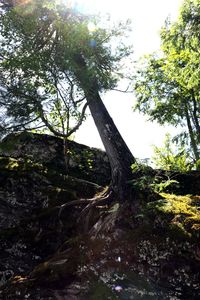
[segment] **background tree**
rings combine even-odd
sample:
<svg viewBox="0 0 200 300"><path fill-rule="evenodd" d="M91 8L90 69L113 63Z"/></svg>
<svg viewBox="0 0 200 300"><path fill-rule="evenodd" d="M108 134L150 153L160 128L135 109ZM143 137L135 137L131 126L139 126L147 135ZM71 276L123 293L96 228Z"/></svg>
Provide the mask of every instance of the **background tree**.
<svg viewBox="0 0 200 300"><path fill-rule="evenodd" d="M135 108L145 114L149 115L151 120L156 120L161 124L167 123L176 126L181 126L183 130L179 137L179 141L186 146L188 141L193 154L194 161L198 161L200 157L199 147L200 141L200 127L199 123L200 111L200 83L199 64L200 62L198 21L200 17L200 1L195 1L185 0L184 2L177 22L171 23L167 21L161 32L162 51L158 54L153 54L145 57L141 62L135 80L134 85L137 101Z"/></svg>
<svg viewBox="0 0 200 300"><path fill-rule="evenodd" d="M184 148L179 146L177 149L177 146L173 142L171 137L170 134L166 134L165 140L164 141L164 145L161 147L153 146L154 151L154 155L152 158L153 162L157 168L165 170L184 172L190 171L192 169L193 165L190 158L189 153L186 152Z"/></svg>
<svg viewBox="0 0 200 300"><path fill-rule="evenodd" d="M13 99L18 99L20 111L13 109L11 105L7 107L7 114L13 117L16 121L29 119L32 115L39 114L45 117L44 122L47 116L43 114L45 101L51 100L37 91L44 87L51 90L52 86L52 67L56 70L59 81L63 79L73 83L85 99L100 135L110 162L112 175L111 191L115 192L121 201L126 199L128 187L127 182L132 176L131 165L135 160L116 127L101 99L100 93L116 86L121 74L121 60L130 54L130 48L124 45L122 41L128 25L118 24L117 27L108 28L96 26L102 22L96 18L79 13L57 1L49 0L41 1L33 0L21 5L15 6L2 14L0 22L2 35L1 44L1 72L3 80L6 81L6 88L15 96L10 98L11 104L16 103ZM95 30L90 30L91 21ZM12 89L13 85L15 87L14 94ZM111 48L111 41L115 41ZM117 40L118 46L114 49ZM22 90L24 95L22 99Z"/></svg>

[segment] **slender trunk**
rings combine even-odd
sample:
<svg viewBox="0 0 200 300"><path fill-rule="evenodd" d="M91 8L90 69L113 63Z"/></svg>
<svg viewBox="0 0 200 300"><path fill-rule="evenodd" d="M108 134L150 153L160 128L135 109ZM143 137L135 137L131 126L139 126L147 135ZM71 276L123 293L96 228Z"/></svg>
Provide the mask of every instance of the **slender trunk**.
<svg viewBox="0 0 200 300"><path fill-rule="evenodd" d="M198 111L197 103L194 92L192 89L192 93L193 109L193 114L194 124L196 129L197 135L197 140L199 144L200 142L200 126L199 122L198 115L197 116L199 109Z"/></svg>
<svg viewBox="0 0 200 300"><path fill-rule="evenodd" d="M108 112L100 96L99 92L99 88L95 78L91 78L86 81L85 77L87 73L87 67L83 57L80 54L74 57L79 70L76 73L76 77L79 81L82 88L83 88L90 111L106 151L110 163L111 169L111 187L118 196L120 201L123 202L128 195L129 188L128 187L128 181L133 177L131 169L131 165L136 162L136 161L122 137L113 121Z"/></svg>
<svg viewBox="0 0 200 300"><path fill-rule="evenodd" d="M191 144L194 155L196 161L199 160L199 155L197 146L194 133L192 127L188 110L187 104L185 101L184 105L185 103L184 107L185 113L187 124L188 129L191 142Z"/></svg>
<svg viewBox="0 0 200 300"><path fill-rule="evenodd" d="M120 199L123 200L125 196L127 187L127 181L132 178L131 164L135 163L135 159L127 146L108 112L98 92L94 90L87 95L88 106L89 106L92 116L99 133L107 154L108 156L111 167L112 185L113 190L117 193Z"/></svg>

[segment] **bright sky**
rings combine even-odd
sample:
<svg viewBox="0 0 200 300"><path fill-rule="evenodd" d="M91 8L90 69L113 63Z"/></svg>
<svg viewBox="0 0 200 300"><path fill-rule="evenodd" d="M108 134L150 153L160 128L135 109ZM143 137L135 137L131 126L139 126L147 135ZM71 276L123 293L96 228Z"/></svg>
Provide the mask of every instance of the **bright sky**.
<svg viewBox="0 0 200 300"><path fill-rule="evenodd" d="M79 0L83 7L89 6L94 11L108 12L115 18L125 19L130 18L133 24L133 32L130 38L134 48L134 54L136 59L146 53L151 53L151 52L159 49L160 42L159 31L168 16L173 20L176 19L182 0L125 0L121 1L111 0ZM145 117L137 113L133 112L132 107L134 103L134 95L130 94L125 94L112 91L114 92L108 92L104 97L104 102L110 114L127 144L135 157L142 158L149 158L152 156L153 152L151 145L161 146L165 135L168 132L174 133L174 129L171 127L160 127L158 124L145 121ZM101 141L92 119L90 117L82 126L75 136L75 140L93 147L103 148Z"/></svg>

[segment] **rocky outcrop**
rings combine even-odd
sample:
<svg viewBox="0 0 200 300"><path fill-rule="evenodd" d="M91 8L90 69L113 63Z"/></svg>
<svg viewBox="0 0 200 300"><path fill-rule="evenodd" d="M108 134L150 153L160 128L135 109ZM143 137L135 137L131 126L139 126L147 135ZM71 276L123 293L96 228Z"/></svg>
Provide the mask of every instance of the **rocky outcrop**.
<svg viewBox="0 0 200 300"><path fill-rule="evenodd" d="M41 163L48 168L54 169L56 172L93 182L103 186L109 184L110 180L110 167L108 158L105 152L98 149L89 147L72 141L67 141L67 149L65 149L65 158L64 156L63 139L44 134L39 134L28 132L22 132L20 133L14 133L10 134L3 139L0 145L0 156L19 158L23 158L37 163ZM67 160L67 166L65 165Z"/></svg>
<svg viewBox="0 0 200 300"><path fill-rule="evenodd" d="M200 195L200 172L195 170L183 173L178 172L176 171L156 170L152 170L152 175L150 175L156 179L158 183L161 182L166 182L175 181L177 182L173 184L169 184L167 191L173 193L180 195L192 194L193 195Z"/></svg>
<svg viewBox="0 0 200 300"><path fill-rule="evenodd" d="M63 153L63 147L62 140L51 136L28 133L27 132L7 136L0 145L1 152L0 161L0 287L13 275L23 276L32 271L37 264L56 251L62 243L73 235L74 230L80 212L81 206L71 207L61 212L61 206L67 202L82 198L91 198L98 192L103 191L101 186L83 179L90 179L94 182L104 183L109 181L109 165L105 153L97 149L93 149L73 142L69 142L70 155L69 164L69 170L66 169ZM77 174L77 177L69 176ZM103 166L102 170L99 166ZM91 161L88 161L90 156Z"/></svg>
<svg viewBox="0 0 200 300"><path fill-rule="evenodd" d="M0 290L7 280L14 275L23 276L33 270L35 266L57 250L67 239L73 236L76 226L76 222L80 214L81 206L70 207L61 212L62 205L77 199L93 197L97 193L102 191L102 187L96 184L80 179L58 173L54 169L48 168L40 163L35 163L24 156L23 158L0 157ZM18 299L14 297L10 299Z"/></svg>
<svg viewBox="0 0 200 300"><path fill-rule="evenodd" d="M194 195L180 196L161 193L155 198L149 196L150 190L147 186L146 176L160 176L160 182L166 181L172 173L150 170L132 183L139 191L134 196L139 198L140 207L135 207L134 203L126 203L121 207L114 201L110 206L100 205L88 211L88 199L103 191L102 185L109 182L110 174L108 161L104 152L69 141L69 166L66 170L62 140L51 136L28 133L11 134L4 139L1 145L0 170L0 300L44 300L133 299L199 299L200 287L200 252L199 243L200 239L199 188L199 173L178 174L181 186L176 187L176 193L189 192ZM90 228L86 235L84 229L85 225ZM86 198L87 204L83 205Z"/></svg>

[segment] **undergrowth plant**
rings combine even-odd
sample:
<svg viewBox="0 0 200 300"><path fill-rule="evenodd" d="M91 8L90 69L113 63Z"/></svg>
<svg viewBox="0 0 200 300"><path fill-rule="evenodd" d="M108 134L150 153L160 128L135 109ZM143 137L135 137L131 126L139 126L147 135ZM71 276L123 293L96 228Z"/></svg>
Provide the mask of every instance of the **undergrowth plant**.
<svg viewBox="0 0 200 300"><path fill-rule="evenodd" d="M140 175L137 179L132 180L131 183L135 189L139 191L143 191L149 189L157 193L160 193L168 191L169 187L175 186L177 187L179 183L178 181L172 178L171 179L167 173L163 175L167 178L166 179L162 179L164 178L158 174L154 175L152 173L152 168L148 166L136 163L131 166L132 171L135 173L141 173L141 177Z"/></svg>

